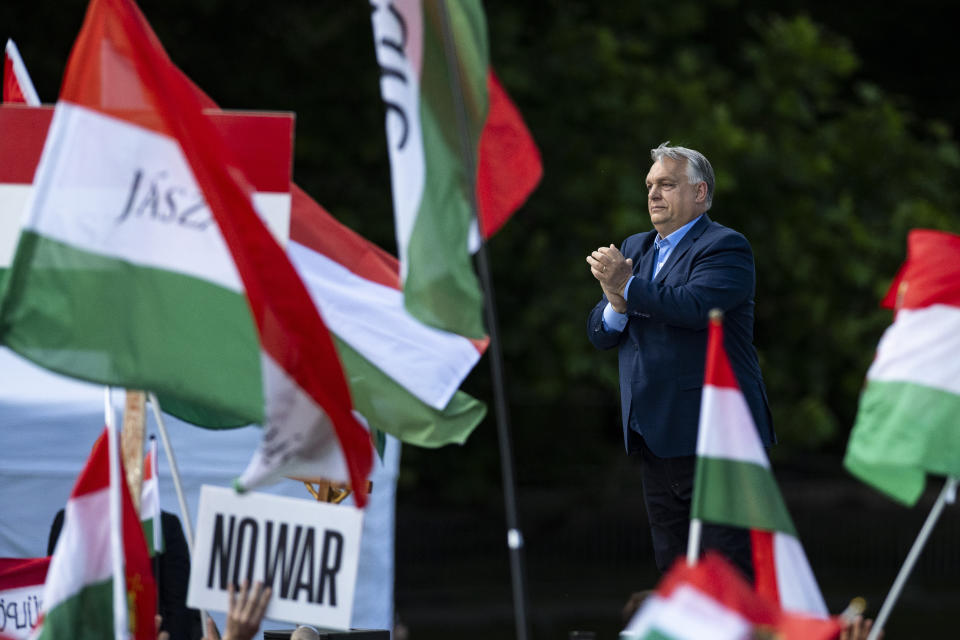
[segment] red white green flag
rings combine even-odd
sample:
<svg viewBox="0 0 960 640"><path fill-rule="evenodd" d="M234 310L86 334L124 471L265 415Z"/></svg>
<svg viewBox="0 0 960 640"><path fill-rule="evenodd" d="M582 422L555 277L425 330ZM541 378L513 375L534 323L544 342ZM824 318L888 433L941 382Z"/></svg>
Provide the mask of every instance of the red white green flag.
<svg viewBox="0 0 960 640"><path fill-rule="evenodd" d="M50 561L49 556L40 558L0 558L0 638L8 638L22 640L28 638L34 627L38 622L41 608L43 590Z"/></svg>
<svg viewBox="0 0 960 640"><path fill-rule="evenodd" d="M881 305L896 311L894 321L881 338L875 358L866 375L866 380L844 462L845 467L861 480L906 505L914 505L924 490L927 473L960 477L960 330L960 236L932 230L912 230L908 236L907 258Z"/></svg>
<svg viewBox="0 0 960 640"><path fill-rule="evenodd" d="M741 640L757 637L773 637L785 640L827 640L836 637L842 627L837 621L799 616L784 612L774 603L753 591L737 570L720 556L709 552L692 567L681 558L661 581L655 592L647 597L619 636L621 640Z"/></svg>
<svg viewBox="0 0 960 640"><path fill-rule="evenodd" d="M143 527L148 549L151 556L164 551L164 543L162 535L161 509L159 499L160 492L159 488L157 448L156 438L152 436L149 442L149 449L143 463L143 474L140 505L140 518Z"/></svg>
<svg viewBox="0 0 960 640"><path fill-rule="evenodd" d="M437 447L452 443L462 444L485 416L485 405L458 389L488 344L424 325L405 310L400 286L398 260L340 223L299 188L291 184L292 204L288 253L332 333L351 388L354 405L372 427L392 435L406 443L424 447Z"/></svg>
<svg viewBox="0 0 960 640"><path fill-rule="evenodd" d="M471 257L483 237L488 239L527 198L543 175L539 153L524 123L490 67L486 21L480 0L409 0L403 1L373 0L372 18L376 53L381 72L381 93L385 107L396 227L405 305L412 315L432 326L477 339L485 335L482 317L483 301ZM479 209L479 222L475 219L474 210Z"/></svg>
<svg viewBox="0 0 960 640"><path fill-rule="evenodd" d="M124 620L130 636L139 640L156 640L155 621L156 591L143 531L124 479L118 446L110 447L105 429L98 439L66 505L63 526L51 559L42 599L42 619L35 637L41 640L91 640L126 636L125 630L117 631L115 619ZM115 611L114 577L117 571L124 579L126 597L121 599L127 606ZM115 492L119 486L120 510L111 510L111 484ZM121 543L121 553L112 552L112 536ZM111 473L111 454L115 458L113 468L122 472ZM123 564L118 569L113 562L118 557ZM113 512L120 516L120 521L113 520Z"/></svg>
<svg viewBox="0 0 960 640"><path fill-rule="evenodd" d="M27 208L27 213L0 309L0 341L40 365L64 374L108 385L151 390L160 396L264 426L264 440L238 484L247 489L289 476L319 476L352 484L360 506L373 458L369 435L353 414L349 391L331 337L296 272L253 208L251 190L210 121L202 113L198 93L167 56L139 9L129 0L92 0L71 57Z"/></svg>
<svg viewBox="0 0 960 640"><path fill-rule="evenodd" d="M5 51L3 71L3 81L2 102L7 103L21 103L36 107L41 104L37 93L16 45L12 39L8 39L5 46Z"/></svg>
<svg viewBox="0 0 960 640"><path fill-rule="evenodd" d="M754 569L757 590L787 611L817 616L827 616L826 606L772 472L749 408L739 387L723 346L722 320L720 314L711 313L698 437L696 473L690 518L732 526L746 528L752 531Z"/></svg>

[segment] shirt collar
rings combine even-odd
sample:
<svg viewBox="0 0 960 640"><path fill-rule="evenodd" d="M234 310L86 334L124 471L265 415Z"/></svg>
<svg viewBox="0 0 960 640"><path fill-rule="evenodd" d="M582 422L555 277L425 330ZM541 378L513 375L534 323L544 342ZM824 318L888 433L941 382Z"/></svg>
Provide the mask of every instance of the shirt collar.
<svg viewBox="0 0 960 640"><path fill-rule="evenodd" d="M664 247L673 247L677 245L694 225L704 216L701 214L664 238L661 238L658 233L654 241L658 250Z"/></svg>

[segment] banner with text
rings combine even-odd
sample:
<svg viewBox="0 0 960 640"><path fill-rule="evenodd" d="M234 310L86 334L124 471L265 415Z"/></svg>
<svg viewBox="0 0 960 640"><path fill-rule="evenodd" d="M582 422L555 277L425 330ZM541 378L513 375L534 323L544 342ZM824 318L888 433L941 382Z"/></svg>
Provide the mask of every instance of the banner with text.
<svg viewBox="0 0 960 640"><path fill-rule="evenodd" d="M227 585L261 581L273 588L273 595L265 617L275 620L339 630L349 630L358 566L363 512L351 506L327 504L309 500L254 493L240 494L231 489L205 486L201 490L198 519L187 600L190 607L220 611L228 611Z"/></svg>

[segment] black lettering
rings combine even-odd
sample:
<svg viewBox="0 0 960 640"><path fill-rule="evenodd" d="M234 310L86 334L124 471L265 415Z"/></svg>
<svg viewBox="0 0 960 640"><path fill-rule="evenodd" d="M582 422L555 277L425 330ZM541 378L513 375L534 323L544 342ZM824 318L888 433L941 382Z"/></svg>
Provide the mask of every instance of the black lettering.
<svg viewBox="0 0 960 640"><path fill-rule="evenodd" d="M203 230L207 228L211 221L211 215L201 194L199 201L187 207L180 215L178 219L178 224L192 229ZM207 212L207 217L201 217L198 221L196 214L203 212Z"/></svg>
<svg viewBox="0 0 960 640"><path fill-rule="evenodd" d="M167 212L159 217L159 220L163 222L169 222L173 220L177 217L178 205L178 200L177 196L186 193L184 188L175 186L166 190L164 199L167 205Z"/></svg>
<svg viewBox="0 0 960 640"><path fill-rule="evenodd" d="M218 589L225 591L228 585L228 568L233 546L235 517L230 516L226 542L223 533L223 514L217 513L215 519L210 563L208 571L208 577L207 588L213 588L215 571L216 566L219 560L219 584Z"/></svg>
<svg viewBox="0 0 960 640"><path fill-rule="evenodd" d="M128 216L132 208L143 174L142 170L138 170L135 171L132 183L125 207L120 215L117 219L117 224L122 223Z"/></svg>
<svg viewBox="0 0 960 640"><path fill-rule="evenodd" d="M301 589L307 590L307 602L313 602L314 586L315 582L314 547L314 529L311 527L307 527L305 536L303 550L301 554L297 572L297 581L291 599L295 601L298 599L298 595ZM306 570L308 579L304 581L304 570Z"/></svg>
<svg viewBox="0 0 960 640"><path fill-rule="evenodd" d="M381 44L396 51L399 55L404 56L404 51L407 41L407 27L402 14L401 14L392 3L387 5L388 10L396 20L398 26L400 30L400 37L399 41L389 39L385 37L381 39Z"/></svg>
<svg viewBox="0 0 960 640"><path fill-rule="evenodd" d="M239 588L240 584L240 566L243 554L244 546L245 532L249 529L251 532L247 564L246 569L245 581L252 585L253 579L254 565L258 535L258 523L253 518L247 517L240 521L237 534L236 547L236 552L234 559L233 579L235 587Z"/></svg>
<svg viewBox="0 0 960 640"><path fill-rule="evenodd" d="M333 607L337 606L336 597L336 576L341 567L343 551L343 535L336 531L326 530L324 534L318 592L316 601L319 605L324 603L325 586L329 577L329 605ZM332 548L335 542L336 547L335 552Z"/></svg>
<svg viewBox="0 0 960 640"><path fill-rule="evenodd" d="M293 542L289 555L285 554L288 536L288 527L286 523L280 525L277 543L275 551L271 554L273 547L272 541L273 527L273 522L267 520L266 527L266 537L264 585L273 585L277 567L280 566L280 581L279 598L287 598L299 547L302 530L302 525L295 526Z"/></svg>

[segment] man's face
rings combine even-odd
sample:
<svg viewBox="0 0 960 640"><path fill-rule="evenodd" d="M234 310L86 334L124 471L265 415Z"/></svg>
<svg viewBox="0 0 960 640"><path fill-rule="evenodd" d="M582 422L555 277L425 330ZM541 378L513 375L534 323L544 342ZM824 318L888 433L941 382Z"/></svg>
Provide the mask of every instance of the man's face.
<svg viewBox="0 0 960 640"><path fill-rule="evenodd" d="M706 183L690 184L686 169L686 160L677 161L666 156L652 165L646 179L646 185L648 192L648 209L652 223L661 237L665 237L705 211Z"/></svg>

